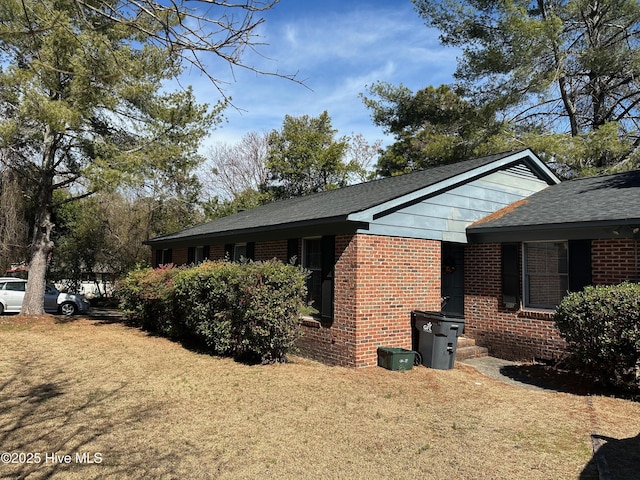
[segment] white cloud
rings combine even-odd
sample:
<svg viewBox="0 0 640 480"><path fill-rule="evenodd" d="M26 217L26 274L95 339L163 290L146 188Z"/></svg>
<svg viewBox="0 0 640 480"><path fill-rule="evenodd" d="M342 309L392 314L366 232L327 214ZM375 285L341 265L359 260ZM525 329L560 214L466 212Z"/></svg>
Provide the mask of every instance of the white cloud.
<svg viewBox="0 0 640 480"><path fill-rule="evenodd" d="M217 63L216 76L231 82L224 88L236 106L244 111L227 110L228 123L214 132L207 143L222 140L229 143L239 140L244 133L253 130L263 131L280 128L285 115L317 115L326 109L340 134L362 133L371 142L384 136L382 130L372 124L370 113L362 103L359 94L366 93L366 86L380 80L396 85L401 83L415 91L426 86L452 82L456 51L440 47L436 33L426 27L409 2L383 0L364 2L333 2L324 0L320 8L308 11L296 0L282 0L259 29L260 40L268 43L259 49L261 56L248 51L244 60L259 69L286 74L297 73L297 78L304 81L308 88L283 79L259 75L237 68L233 77L224 63ZM213 103L220 96L203 76L189 77L200 100Z"/></svg>

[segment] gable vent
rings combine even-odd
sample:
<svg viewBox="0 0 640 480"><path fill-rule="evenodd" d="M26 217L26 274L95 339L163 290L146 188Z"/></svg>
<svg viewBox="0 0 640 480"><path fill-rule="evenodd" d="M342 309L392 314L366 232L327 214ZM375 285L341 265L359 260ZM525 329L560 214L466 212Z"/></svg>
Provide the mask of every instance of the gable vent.
<svg viewBox="0 0 640 480"><path fill-rule="evenodd" d="M528 178L537 178L536 174L524 163L520 163L509 167L506 171L507 173L518 176Z"/></svg>

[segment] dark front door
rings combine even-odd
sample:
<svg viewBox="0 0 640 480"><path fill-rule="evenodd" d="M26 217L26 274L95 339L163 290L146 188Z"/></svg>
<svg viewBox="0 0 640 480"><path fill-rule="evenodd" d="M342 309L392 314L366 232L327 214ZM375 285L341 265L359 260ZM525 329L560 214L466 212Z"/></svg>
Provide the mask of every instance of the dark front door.
<svg viewBox="0 0 640 480"><path fill-rule="evenodd" d="M449 314L464 315L464 245L462 244L443 242L442 247L441 294L443 301L442 312Z"/></svg>

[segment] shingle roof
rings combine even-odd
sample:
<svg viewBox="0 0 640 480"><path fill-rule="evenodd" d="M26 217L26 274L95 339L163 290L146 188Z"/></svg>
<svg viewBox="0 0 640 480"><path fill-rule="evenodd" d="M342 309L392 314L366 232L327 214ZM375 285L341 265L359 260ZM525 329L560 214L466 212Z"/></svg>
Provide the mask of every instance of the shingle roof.
<svg viewBox="0 0 640 480"><path fill-rule="evenodd" d="M640 171L633 171L624 173L571 180L550 187L530 196L515 206L507 207L491 216L468 227L467 232L472 234L503 229L530 229L550 227L561 225L567 226L585 224L598 224L613 223L628 224L635 221L640 222Z"/></svg>
<svg viewBox="0 0 640 480"><path fill-rule="evenodd" d="M319 222L333 220L346 220L347 215L368 209L437 183L527 150L519 150L502 153L388 178L373 181L301 197L289 199L272 203L183 230L154 238L146 243L150 244L236 231L243 231L265 227L274 227L302 222Z"/></svg>

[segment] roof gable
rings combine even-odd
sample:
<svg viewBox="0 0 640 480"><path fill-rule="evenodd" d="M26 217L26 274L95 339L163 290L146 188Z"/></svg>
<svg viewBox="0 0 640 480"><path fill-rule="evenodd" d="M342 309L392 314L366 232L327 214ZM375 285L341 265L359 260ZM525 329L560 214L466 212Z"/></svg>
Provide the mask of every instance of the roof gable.
<svg viewBox="0 0 640 480"><path fill-rule="evenodd" d="M476 241L511 241L515 239L559 239L586 238L584 235L603 238L615 236L614 229L620 234L618 227L627 225L640 226L640 170L617 174L584 178L566 181L528 197L526 201L501 211L468 227L467 234Z"/></svg>
<svg viewBox="0 0 640 480"><path fill-rule="evenodd" d="M560 181L529 149L497 154L393 177L381 179L301 197L275 202L177 232L161 236L146 242L152 245L171 245L188 239L217 238L303 226L350 222L355 225L370 221L377 215L408 205L421 199L466 183L512 164L527 162L537 175L551 185Z"/></svg>

